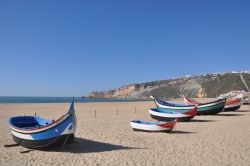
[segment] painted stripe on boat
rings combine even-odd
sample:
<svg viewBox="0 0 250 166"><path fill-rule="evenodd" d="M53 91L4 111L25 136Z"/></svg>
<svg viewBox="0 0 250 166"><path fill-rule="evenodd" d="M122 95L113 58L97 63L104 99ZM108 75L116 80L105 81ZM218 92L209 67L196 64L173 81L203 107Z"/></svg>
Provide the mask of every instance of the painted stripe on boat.
<svg viewBox="0 0 250 166"><path fill-rule="evenodd" d="M229 108L241 106L241 102L239 103L227 105L225 105L225 108Z"/></svg>
<svg viewBox="0 0 250 166"><path fill-rule="evenodd" d="M225 105L230 105L239 103L240 105L241 103L241 99L235 99L237 100L233 100L227 101Z"/></svg>
<svg viewBox="0 0 250 166"><path fill-rule="evenodd" d="M194 105L186 106L188 107L174 106L169 106L163 105L159 103L158 102L157 100L156 103L159 107L163 108L167 108L180 110L184 110L193 109ZM198 105L198 109L201 108L208 107L220 104L226 102L222 100L223 101L220 101L208 104L200 105Z"/></svg>
<svg viewBox="0 0 250 166"><path fill-rule="evenodd" d="M171 114L166 113L162 112L152 111L154 110L149 110L149 112L150 114L162 117L171 118L179 118L186 117L190 117L190 115L186 115L181 113Z"/></svg>
<svg viewBox="0 0 250 166"><path fill-rule="evenodd" d="M29 140L34 140L32 136L29 134L24 134L17 132L13 130L10 132L15 136L22 139Z"/></svg>

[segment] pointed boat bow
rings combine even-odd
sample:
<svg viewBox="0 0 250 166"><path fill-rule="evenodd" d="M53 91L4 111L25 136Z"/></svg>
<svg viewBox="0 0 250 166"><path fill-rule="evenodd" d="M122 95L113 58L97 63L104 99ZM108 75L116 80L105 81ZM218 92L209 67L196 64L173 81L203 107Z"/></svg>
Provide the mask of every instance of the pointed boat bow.
<svg viewBox="0 0 250 166"><path fill-rule="evenodd" d="M168 122L161 124L157 125L164 128L172 128L176 125L177 121L177 119L173 120L175 121Z"/></svg>
<svg viewBox="0 0 250 166"><path fill-rule="evenodd" d="M183 114L191 116L195 116L197 113L198 109L197 108L197 104L193 109L187 112L184 112Z"/></svg>

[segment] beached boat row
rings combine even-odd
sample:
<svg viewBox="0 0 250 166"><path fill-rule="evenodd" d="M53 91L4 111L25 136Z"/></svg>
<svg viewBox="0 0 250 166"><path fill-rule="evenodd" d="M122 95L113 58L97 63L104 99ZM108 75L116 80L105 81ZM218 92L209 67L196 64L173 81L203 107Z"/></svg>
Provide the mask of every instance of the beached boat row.
<svg viewBox="0 0 250 166"><path fill-rule="evenodd" d="M219 113L223 111L234 111L240 108L241 104L242 104L241 99L237 98L231 99L221 99L214 101L206 103L201 103L187 97L184 97L184 100L185 104L176 104L161 100L153 96L150 97L154 100L154 101L157 108L153 108L149 110L149 115L154 119L159 121L157 122L147 122L139 120L131 121L130 123L132 128L137 131L137 130L144 131L171 131L174 127L176 125L168 125L171 124L176 124L177 120L179 122L185 122L189 121L195 117L197 115L214 115ZM162 125L165 121L165 130Z"/></svg>
<svg viewBox="0 0 250 166"><path fill-rule="evenodd" d="M66 144L73 142L77 124L74 106L74 98L68 112L60 118L56 120L49 120L41 118L37 116L25 116L11 117L9 120L9 125L11 129L11 133L14 141L18 144L28 148L35 149L40 149L49 148ZM165 131L169 132L176 126L177 122L186 122L191 120L197 115L213 115L219 113L223 111L234 111L240 108L241 104L241 99L221 99L211 102L205 103L201 103L189 98L185 97L183 101L187 104L176 104L161 100L151 95L151 97L154 101L157 108L149 109L149 115L154 119L158 121L154 122L148 122L141 120L136 120L129 122L132 128L137 131Z"/></svg>
<svg viewBox="0 0 250 166"><path fill-rule="evenodd" d="M222 111L223 111L225 104L225 99L218 100L211 102L206 103L202 103L188 104L177 104L171 103L164 101L163 101L152 96L150 97L153 99L157 107L159 108L168 109L183 113L184 112L186 112L191 109L196 105L198 105L197 115L211 115L216 114Z"/></svg>

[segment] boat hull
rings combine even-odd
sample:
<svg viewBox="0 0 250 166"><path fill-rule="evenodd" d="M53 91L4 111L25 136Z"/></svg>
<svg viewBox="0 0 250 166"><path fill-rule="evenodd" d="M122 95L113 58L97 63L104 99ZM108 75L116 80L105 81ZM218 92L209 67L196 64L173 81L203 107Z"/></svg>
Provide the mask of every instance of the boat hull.
<svg viewBox="0 0 250 166"><path fill-rule="evenodd" d="M77 124L74 106L74 98L69 109L66 115L64 115L60 118L56 120L48 120L35 116L23 116L11 117L9 120L9 124L11 129L11 133L14 141L22 146L32 149L44 149L71 143L74 141L74 135L76 130Z"/></svg>
<svg viewBox="0 0 250 166"><path fill-rule="evenodd" d="M227 101L224 109L225 112L230 111L234 111L238 110L241 106L242 104L242 100L241 99L237 99L235 100L231 100Z"/></svg>
<svg viewBox="0 0 250 166"><path fill-rule="evenodd" d="M235 107L230 107L224 108L224 112L234 111L238 110L241 106L233 106Z"/></svg>
<svg viewBox="0 0 250 166"><path fill-rule="evenodd" d="M241 100L242 99L234 99L232 100L226 101L224 109L224 112L230 111L234 111L239 109L240 108L242 103ZM184 102L189 105L196 104L201 104L203 103L198 103L198 102L192 99L188 98L184 98Z"/></svg>
<svg viewBox="0 0 250 166"><path fill-rule="evenodd" d="M198 107L197 115L214 115L219 113L223 111L224 109L224 104L220 104L222 105L218 105L210 108L211 107L204 108L200 108Z"/></svg>
<svg viewBox="0 0 250 166"><path fill-rule="evenodd" d="M167 133L172 131L174 129L164 130L149 130L141 129L133 128L134 131L141 132L150 132L148 133L153 132L166 132Z"/></svg>
<svg viewBox="0 0 250 166"><path fill-rule="evenodd" d="M176 121L163 123L161 124L152 125L137 123L133 121L131 121L130 124L134 131L139 131L154 132L167 132L171 131L174 127L176 123Z"/></svg>
<svg viewBox="0 0 250 166"><path fill-rule="evenodd" d="M151 118L155 119L156 120L169 122L170 121L174 121L172 120L177 119L178 122L187 122L194 118L195 116L184 117L174 118L164 117L151 114L150 113Z"/></svg>
<svg viewBox="0 0 250 166"><path fill-rule="evenodd" d="M195 115L212 115L217 114L223 111L224 109L224 105L225 107L224 103L221 103L216 105L203 107L202 106L198 106L197 114ZM167 110L168 109L178 112L182 113L186 112L190 110L190 108L188 109L177 109L173 107L168 107ZM166 109L166 108L162 107L159 108L165 109Z"/></svg>
<svg viewBox="0 0 250 166"><path fill-rule="evenodd" d="M175 119L179 122L185 122L189 121L196 116L197 112L197 106L191 109L191 110L187 112L181 113L175 111L164 109L150 109L149 112L150 116L154 119L161 121L167 121L165 122L174 121Z"/></svg>
<svg viewBox="0 0 250 166"><path fill-rule="evenodd" d="M62 135L47 139L43 140L31 140L23 139L12 134L13 139L17 144L21 144L20 145L30 149L45 149L52 148L64 145L65 144L69 144L74 142L74 134L70 134Z"/></svg>

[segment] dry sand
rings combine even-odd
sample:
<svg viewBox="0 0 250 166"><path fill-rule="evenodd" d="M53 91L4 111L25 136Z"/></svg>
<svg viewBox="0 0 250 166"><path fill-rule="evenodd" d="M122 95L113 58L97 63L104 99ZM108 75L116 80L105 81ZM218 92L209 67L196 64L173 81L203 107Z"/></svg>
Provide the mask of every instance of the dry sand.
<svg viewBox="0 0 250 166"><path fill-rule="evenodd" d="M69 104L0 104L0 165L47 165L118 165L216 165L250 165L250 115L249 106L242 106L240 111L234 112L226 112L213 116L202 116L196 117L190 122L182 123L178 123L175 129L172 133L158 133L134 132L129 125L130 120L138 119L149 120L153 121L148 114L148 108L154 106L154 102L136 102L132 103L77 103L75 107L78 119L78 123L76 135L76 144L66 145L48 152L42 151L32 151L29 153L23 154L19 153L27 148L19 147L4 148L3 145L13 143L7 121L10 116L24 115L34 115L35 112L42 117L56 119L68 111ZM98 113L95 119L94 109ZM117 107L119 112L117 117ZM137 108L136 114L135 107Z"/></svg>

